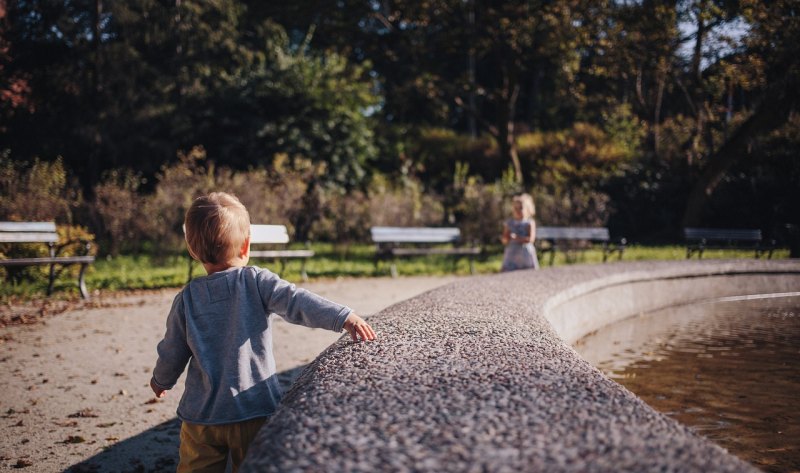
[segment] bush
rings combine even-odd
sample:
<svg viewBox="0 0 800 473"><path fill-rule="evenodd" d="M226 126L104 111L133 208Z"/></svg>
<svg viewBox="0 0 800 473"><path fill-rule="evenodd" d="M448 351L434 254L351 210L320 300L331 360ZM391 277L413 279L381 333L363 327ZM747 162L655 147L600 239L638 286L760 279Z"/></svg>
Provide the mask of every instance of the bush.
<svg viewBox="0 0 800 473"><path fill-rule="evenodd" d="M541 225L606 225L612 212L610 196L600 190L606 182L625 172L630 165L637 145L621 143L620 137L633 133L628 127L616 132L618 137L595 126L577 122L571 129L557 131L529 133L520 137L520 156L533 172L534 189L533 194L537 207L537 219Z"/></svg>
<svg viewBox="0 0 800 473"><path fill-rule="evenodd" d="M102 182L94 187L94 198L92 207L94 216L96 233L101 234L108 243L108 251L112 256L117 256L122 248L133 248L135 244L147 239L147 217L143 211L145 207L145 199L139 192L140 186L143 181L140 175L128 170L114 170L106 174Z"/></svg>
<svg viewBox="0 0 800 473"><path fill-rule="evenodd" d="M10 153L7 149L0 156L0 194L3 204L0 208L0 220L15 221L54 221L64 223L73 223L73 210L82 206L82 196L78 185L68 174L60 157L53 162L43 162L37 159L32 163L11 161Z"/></svg>
<svg viewBox="0 0 800 473"><path fill-rule="evenodd" d="M444 210L440 197L435 194L423 192L421 182L408 177L397 184L392 184L382 177L378 176L373 179L370 185L368 206L369 218L369 226L426 226L441 225L444 220Z"/></svg>

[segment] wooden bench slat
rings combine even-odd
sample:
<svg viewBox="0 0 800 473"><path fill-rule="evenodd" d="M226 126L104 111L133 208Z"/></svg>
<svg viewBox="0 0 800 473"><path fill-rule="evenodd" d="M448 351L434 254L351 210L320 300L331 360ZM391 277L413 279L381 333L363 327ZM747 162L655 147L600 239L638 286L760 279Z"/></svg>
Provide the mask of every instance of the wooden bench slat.
<svg viewBox="0 0 800 473"><path fill-rule="evenodd" d="M56 233L57 230L54 222L9 222L5 221L0 223L0 232L39 232Z"/></svg>
<svg viewBox="0 0 800 473"><path fill-rule="evenodd" d="M377 243L449 243L454 242L460 239L460 229L452 227L371 227L371 234L373 241Z"/></svg>
<svg viewBox="0 0 800 473"><path fill-rule="evenodd" d="M281 225L251 224L251 244L287 244L290 240L286 226Z"/></svg>
<svg viewBox="0 0 800 473"><path fill-rule="evenodd" d="M760 241L762 237L761 229L725 229L703 228L684 228L684 237L688 240L698 240L702 239L711 240L731 240L754 241Z"/></svg>
<svg viewBox="0 0 800 473"><path fill-rule="evenodd" d="M606 241L610 241L610 234L608 229L603 227L560 227L540 226L536 228L536 239L540 239L544 240L549 239L587 240Z"/></svg>
<svg viewBox="0 0 800 473"><path fill-rule="evenodd" d="M309 258L314 256L315 252L312 250L251 250L250 256L254 258L280 258L284 257L291 258Z"/></svg>
<svg viewBox="0 0 800 473"><path fill-rule="evenodd" d="M59 238L57 233L41 232L8 232L0 231L0 243L53 243L57 242Z"/></svg>
<svg viewBox="0 0 800 473"><path fill-rule="evenodd" d="M480 248L464 247L466 248L393 248L389 250L393 255L400 256L419 256L432 254L451 255L477 255L481 253Z"/></svg>
<svg viewBox="0 0 800 473"><path fill-rule="evenodd" d="M57 257L53 258L49 257L29 258L20 258L4 259L0 260L0 266L26 266L37 265L60 264L88 264L95 261L95 256L73 256L71 257Z"/></svg>

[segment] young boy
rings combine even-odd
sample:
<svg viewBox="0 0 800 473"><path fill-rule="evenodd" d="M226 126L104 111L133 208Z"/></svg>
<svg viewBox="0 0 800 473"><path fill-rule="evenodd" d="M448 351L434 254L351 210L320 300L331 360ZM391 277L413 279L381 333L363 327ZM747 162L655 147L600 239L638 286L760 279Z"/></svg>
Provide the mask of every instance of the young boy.
<svg viewBox="0 0 800 473"><path fill-rule="evenodd" d="M292 323L336 331L347 330L354 341L376 339L372 328L349 308L332 302L281 279L270 271L247 265L250 251L250 223L248 211L235 196L217 191L195 200L185 215L186 242L191 256L202 263L208 275L191 281L175 298L167 320L165 338L157 345L158 359L149 385L160 399L172 388L188 363L185 390L176 413L182 421L179 471L224 471L229 455L236 473L251 442L267 417L273 413L281 397L272 350L271 313L279 314Z"/></svg>

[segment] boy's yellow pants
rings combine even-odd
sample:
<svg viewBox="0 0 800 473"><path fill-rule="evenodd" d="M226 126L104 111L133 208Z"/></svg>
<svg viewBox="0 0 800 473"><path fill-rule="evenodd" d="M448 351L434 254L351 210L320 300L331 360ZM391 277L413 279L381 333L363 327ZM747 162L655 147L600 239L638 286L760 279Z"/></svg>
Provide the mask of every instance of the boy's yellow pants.
<svg viewBox="0 0 800 473"><path fill-rule="evenodd" d="M225 473L228 455L230 455L233 467L232 472L236 473L244 458L250 444L267 418L263 417L242 422L218 425L202 425L183 422L180 434L180 458L177 473L199 472L206 473L218 472Z"/></svg>

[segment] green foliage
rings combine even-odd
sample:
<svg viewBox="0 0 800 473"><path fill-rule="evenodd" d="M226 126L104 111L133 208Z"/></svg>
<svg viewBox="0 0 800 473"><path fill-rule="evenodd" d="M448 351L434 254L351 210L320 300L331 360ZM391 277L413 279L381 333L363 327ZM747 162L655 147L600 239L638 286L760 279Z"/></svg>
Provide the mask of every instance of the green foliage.
<svg viewBox="0 0 800 473"><path fill-rule="evenodd" d="M284 222L298 239L362 240L371 221L461 224L466 232L488 242L505 197L522 189L534 190L541 218L550 223L606 223L634 238L674 238L682 224L681 214L721 226L758 225L765 229L797 222L794 140L778 138L800 104L797 4L792 0L617 2L579 0L483 2L452 0L340 1L326 4L324 15L315 1L263 2L236 0L162 2L147 0L136 2L8 1L0 22L0 137L0 212L8 219L53 219L90 225L111 254L151 248L169 252L182 245L180 225L184 209L195 195L213 189L232 190L250 207L255 221ZM90 202L84 202L74 180L77 175Z"/></svg>
<svg viewBox="0 0 800 473"><path fill-rule="evenodd" d="M141 241L146 227L144 215L145 197L139 192L143 179L140 175L130 170L113 170L106 173L102 182L94 187L94 201L92 206L97 222L97 228L105 231L104 238L108 243L107 251L112 255L117 256L122 248L135 248L135 244Z"/></svg>
<svg viewBox="0 0 800 473"><path fill-rule="evenodd" d="M61 159L57 159L53 162L45 162L35 158L32 163L11 160L10 151L6 150L0 156L0 194L3 204L0 208L0 220L19 221L53 221L69 223L73 221L73 212L81 203L81 194L76 184L71 179Z"/></svg>
<svg viewBox="0 0 800 473"><path fill-rule="evenodd" d="M636 144L622 142L627 133L634 134L630 126L614 130L618 135L612 135L595 126L584 123L576 123L572 128L565 130L530 133L519 137L520 154L523 161L528 162L536 177L533 194L537 207L538 220L545 225L605 225L612 210L609 196L601 191L603 184L611 178L619 174L630 165L632 157L631 149Z"/></svg>
<svg viewBox="0 0 800 473"><path fill-rule="evenodd" d="M451 183L454 170L454 163L462 163L467 166L472 173L490 181L499 178L499 170L502 169L496 142L487 136L475 138L442 128L425 128L420 130L418 138L411 144L408 154L413 163L413 170L426 181L431 188L441 191Z"/></svg>
<svg viewBox="0 0 800 473"><path fill-rule="evenodd" d="M372 82L368 75L368 65L350 65L344 57L333 53L315 54L302 47L294 50L280 28L273 26L276 30L275 39L267 45L266 58L243 78L246 84L240 93L241 108L249 122L244 124L252 133L248 146L254 148L253 155L270 157L278 153L286 154L292 159L302 158L325 164L328 169L320 175L322 180L352 188L361 182L366 174L366 164L375 158L377 151L374 143L373 120L367 116L369 110L377 105Z"/></svg>

